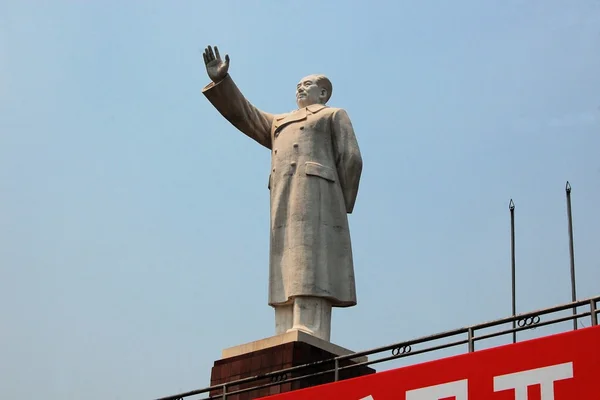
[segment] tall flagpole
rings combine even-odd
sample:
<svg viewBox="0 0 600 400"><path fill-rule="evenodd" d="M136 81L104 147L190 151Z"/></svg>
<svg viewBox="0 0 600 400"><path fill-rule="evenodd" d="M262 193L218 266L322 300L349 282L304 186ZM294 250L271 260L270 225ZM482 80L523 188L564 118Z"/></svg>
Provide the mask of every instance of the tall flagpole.
<svg viewBox="0 0 600 400"><path fill-rule="evenodd" d="M573 228L572 220L571 197L571 184L567 181L565 189L566 193L567 206L568 222L569 243L570 259L571 286L572 302L575 302L577 297L576 294L575 268L574 257L574 251ZM575 317L573 320L573 329L577 331L577 320ZM573 315L577 315L577 310L575 306L572 311L573 311Z"/></svg>
<svg viewBox="0 0 600 400"><path fill-rule="evenodd" d="M509 205L510 214L511 222L511 265L512 287L512 316L515 317L516 315L516 283L515 250L515 218L514 214L515 206L513 201L511 198ZM516 328L516 322L514 319L512 323L513 326L513 343L516 343L516 331L514 331Z"/></svg>

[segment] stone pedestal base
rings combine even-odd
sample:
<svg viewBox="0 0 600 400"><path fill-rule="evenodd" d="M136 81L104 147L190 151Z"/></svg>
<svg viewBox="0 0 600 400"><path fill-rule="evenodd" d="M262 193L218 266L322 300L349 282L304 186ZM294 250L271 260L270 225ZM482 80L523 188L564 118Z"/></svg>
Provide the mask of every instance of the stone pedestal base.
<svg viewBox="0 0 600 400"><path fill-rule="evenodd" d="M240 379L259 375L309 363L333 358L340 355L351 354L350 351L301 332L292 332L270 338L224 350L222 359L215 361L211 376L211 386L222 384ZM285 382L265 388L253 390L235 395L228 395L227 400L250 400L266 396L314 386L334 381L334 372L290 382ZM374 373L374 369L364 366L339 371L339 380L353 378ZM287 375L288 379L322 371L333 369L333 363L306 368ZM245 388L260 386L275 381L270 378L264 378L249 383L227 387L227 392L231 392ZM345 360L339 363L341 367L346 366L367 360L365 356L352 360ZM222 390L215 390L209 395L214 396L222 395Z"/></svg>

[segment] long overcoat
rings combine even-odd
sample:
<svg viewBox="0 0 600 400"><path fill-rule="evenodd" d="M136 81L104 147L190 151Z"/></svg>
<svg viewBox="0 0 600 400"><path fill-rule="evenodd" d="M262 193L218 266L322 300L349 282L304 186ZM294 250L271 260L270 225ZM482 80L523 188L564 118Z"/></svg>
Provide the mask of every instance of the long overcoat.
<svg viewBox="0 0 600 400"><path fill-rule="evenodd" d="M355 276L347 214L353 211L362 170L362 159L353 128L347 113L342 109L316 104L289 113L277 115L264 112L253 106L241 93L228 74L222 81L207 85L203 90L204 95L225 118L242 132L271 151L271 167L268 186L270 190L270 211L269 304L273 306L289 304L295 296L307 296L326 297L336 308L356 305Z"/></svg>

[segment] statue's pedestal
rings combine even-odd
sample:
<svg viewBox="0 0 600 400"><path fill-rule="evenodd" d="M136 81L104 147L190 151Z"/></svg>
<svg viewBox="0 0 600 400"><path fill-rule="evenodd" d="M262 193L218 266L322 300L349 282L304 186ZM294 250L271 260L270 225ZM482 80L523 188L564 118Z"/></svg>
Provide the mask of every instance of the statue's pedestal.
<svg viewBox="0 0 600 400"><path fill-rule="evenodd" d="M217 385L280 370L314 362L333 358L342 355L350 354L354 352L299 331L295 331L223 350L222 359L215 361L211 375L211 386ZM227 396L227 400L250 400L266 396L314 386L335 381L333 373L330 373L289 382L285 382L262 389L253 390L235 395ZM374 373L375 370L366 366L362 366L339 371L339 380L353 378ZM326 370L333 369L333 363L327 363L322 365L305 368L287 375L287 379ZM258 386L273 382L272 378L264 378L249 383L227 387L227 392L231 392L245 388ZM356 359L340 361L342 367L366 361L368 357L357 357ZM211 391L211 396L221 395L222 390Z"/></svg>

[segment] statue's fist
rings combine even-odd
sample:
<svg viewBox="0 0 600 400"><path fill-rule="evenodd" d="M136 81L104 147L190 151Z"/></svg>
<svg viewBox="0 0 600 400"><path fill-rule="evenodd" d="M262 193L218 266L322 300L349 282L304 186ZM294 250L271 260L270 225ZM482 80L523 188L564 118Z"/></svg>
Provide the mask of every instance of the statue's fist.
<svg viewBox="0 0 600 400"><path fill-rule="evenodd" d="M224 62L221 58L218 49L215 45L213 53L213 47L209 46L204 50L203 56L209 78L216 83L222 80L227 75L229 67L229 57L226 53Z"/></svg>

